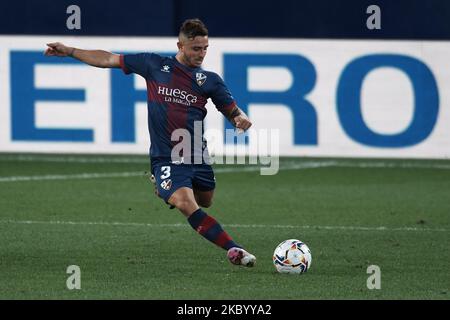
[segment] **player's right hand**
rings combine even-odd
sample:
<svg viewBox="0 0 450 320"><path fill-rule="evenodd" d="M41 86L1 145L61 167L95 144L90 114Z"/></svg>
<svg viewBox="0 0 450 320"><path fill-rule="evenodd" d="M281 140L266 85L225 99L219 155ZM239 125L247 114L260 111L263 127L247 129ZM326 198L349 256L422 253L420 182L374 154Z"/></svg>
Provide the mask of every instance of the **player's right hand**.
<svg viewBox="0 0 450 320"><path fill-rule="evenodd" d="M65 46L65 45L59 42L55 42L57 43L49 43L47 44L48 48L46 50L44 54L46 56L53 56L64 57L69 56L73 49L73 48Z"/></svg>

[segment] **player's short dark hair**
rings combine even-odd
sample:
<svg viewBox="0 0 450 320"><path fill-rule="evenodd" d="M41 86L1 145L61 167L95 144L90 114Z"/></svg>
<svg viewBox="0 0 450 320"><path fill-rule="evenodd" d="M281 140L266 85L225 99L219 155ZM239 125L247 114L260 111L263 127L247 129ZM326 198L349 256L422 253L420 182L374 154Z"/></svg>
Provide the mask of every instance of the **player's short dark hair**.
<svg viewBox="0 0 450 320"><path fill-rule="evenodd" d="M208 30L203 22L199 19L195 18L196 19L189 19L184 21L180 29L179 34L183 35L189 39L193 39L197 36L208 36Z"/></svg>

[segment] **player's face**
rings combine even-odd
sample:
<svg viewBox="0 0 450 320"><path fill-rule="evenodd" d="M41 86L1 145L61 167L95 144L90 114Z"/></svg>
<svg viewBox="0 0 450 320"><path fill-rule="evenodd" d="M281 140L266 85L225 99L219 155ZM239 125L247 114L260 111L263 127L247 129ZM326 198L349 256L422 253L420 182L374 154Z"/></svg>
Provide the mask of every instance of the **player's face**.
<svg viewBox="0 0 450 320"><path fill-rule="evenodd" d="M178 43L178 47L180 52L180 56L183 63L190 67L200 67L206 55L208 46L208 36L197 36L193 39L184 39Z"/></svg>

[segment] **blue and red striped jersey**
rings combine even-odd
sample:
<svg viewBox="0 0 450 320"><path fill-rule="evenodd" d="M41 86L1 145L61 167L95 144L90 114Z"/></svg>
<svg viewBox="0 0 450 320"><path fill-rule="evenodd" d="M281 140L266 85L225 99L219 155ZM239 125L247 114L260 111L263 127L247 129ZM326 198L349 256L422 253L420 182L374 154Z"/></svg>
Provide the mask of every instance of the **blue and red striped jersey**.
<svg viewBox="0 0 450 320"><path fill-rule="evenodd" d="M140 53L137 54L120 55L120 65L125 74L135 73L140 75L146 80L147 88L148 116L148 124L150 136L150 155L152 159L170 159L173 147L179 143L182 138L172 141L172 135L176 129L185 129L190 133L191 141L191 156L205 153L206 142L203 136L203 121L207 113L206 105L207 99L211 98L217 109L227 115L236 104L230 92L219 75L213 72L206 71L201 68L190 68L178 62L175 56L166 57L153 53ZM197 120L197 127L201 122L201 137L196 137L201 141L200 145L194 142L194 124Z"/></svg>

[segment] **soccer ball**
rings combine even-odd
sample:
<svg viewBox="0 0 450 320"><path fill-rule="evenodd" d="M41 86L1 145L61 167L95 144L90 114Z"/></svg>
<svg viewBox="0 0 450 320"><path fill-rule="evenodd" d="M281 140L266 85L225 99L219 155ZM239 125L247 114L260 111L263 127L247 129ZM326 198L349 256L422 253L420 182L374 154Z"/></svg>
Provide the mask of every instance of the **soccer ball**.
<svg viewBox="0 0 450 320"><path fill-rule="evenodd" d="M273 262L277 271L281 273L301 274L302 273L307 272L311 265L312 258L310 250L306 244L299 240L294 239L290 239L284 241L278 245L274 252L273 257Z"/></svg>

